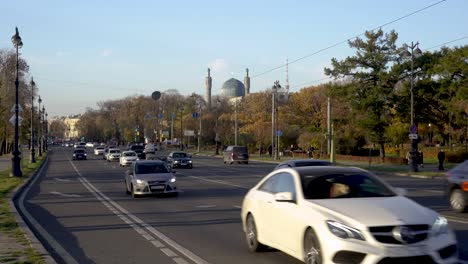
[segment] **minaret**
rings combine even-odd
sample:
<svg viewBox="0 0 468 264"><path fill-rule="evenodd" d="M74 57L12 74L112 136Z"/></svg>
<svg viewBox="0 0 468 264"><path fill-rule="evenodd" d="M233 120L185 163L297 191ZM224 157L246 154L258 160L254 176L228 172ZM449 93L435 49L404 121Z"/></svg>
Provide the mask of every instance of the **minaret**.
<svg viewBox="0 0 468 264"><path fill-rule="evenodd" d="M244 79L245 95L247 96L250 92L250 82L249 71L247 67L246 69L246 77L245 75Z"/></svg>
<svg viewBox="0 0 468 264"><path fill-rule="evenodd" d="M207 76L205 81L206 91L206 100L208 109L212 108L211 107L211 97L212 83L212 79L210 75L210 68L208 68L208 76Z"/></svg>

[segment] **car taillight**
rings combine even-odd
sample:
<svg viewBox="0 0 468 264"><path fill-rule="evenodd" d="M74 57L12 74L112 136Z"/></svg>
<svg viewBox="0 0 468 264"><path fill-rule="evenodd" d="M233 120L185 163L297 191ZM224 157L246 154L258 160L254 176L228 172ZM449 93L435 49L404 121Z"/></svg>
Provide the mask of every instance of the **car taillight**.
<svg viewBox="0 0 468 264"><path fill-rule="evenodd" d="M231 157L234 157L234 153L231 153Z"/></svg>
<svg viewBox="0 0 468 264"><path fill-rule="evenodd" d="M468 191L468 182L463 182L461 185L461 186L464 191Z"/></svg>

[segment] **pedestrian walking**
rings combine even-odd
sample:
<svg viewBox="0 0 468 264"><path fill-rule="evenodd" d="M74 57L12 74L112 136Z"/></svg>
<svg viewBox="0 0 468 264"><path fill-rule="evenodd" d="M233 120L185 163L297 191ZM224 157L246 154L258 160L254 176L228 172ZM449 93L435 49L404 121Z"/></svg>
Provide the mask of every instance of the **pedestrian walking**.
<svg viewBox="0 0 468 264"><path fill-rule="evenodd" d="M263 146L261 143L259 149L260 156L262 156L264 149L263 150Z"/></svg>
<svg viewBox="0 0 468 264"><path fill-rule="evenodd" d="M444 165L443 165L445 158L445 153L442 149L440 150L439 151L439 152L437 156L439 163L438 170L440 171L444 171Z"/></svg>
<svg viewBox="0 0 468 264"><path fill-rule="evenodd" d="M269 156L272 157L272 145L269 145L268 150Z"/></svg>
<svg viewBox="0 0 468 264"><path fill-rule="evenodd" d="M421 168L425 167L424 166L423 163L424 155L422 151L419 151L418 154L418 163Z"/></svg>

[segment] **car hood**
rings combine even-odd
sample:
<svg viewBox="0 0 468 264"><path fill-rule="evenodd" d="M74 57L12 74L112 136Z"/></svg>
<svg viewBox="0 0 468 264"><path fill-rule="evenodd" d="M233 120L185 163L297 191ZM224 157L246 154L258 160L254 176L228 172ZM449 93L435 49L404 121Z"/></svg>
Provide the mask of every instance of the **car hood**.
<svg viewBox="0 0 468 264"><path fill-rule="evenodd" d="M309 206L313 207L318 206L318 210L322 211L325 217L334 218L339 221L352 222L356 225L367 226L398 225L407 224L432 224L438 216L436 212L424 207L405 197L401 196L395 196L391 197L365 198L334 199L312 200L307 200Z"/></svg>
<svg viewBox="0 0 468 264"><path fill-rule="evenodd" d="M155 173L153 174L137 174L136 177L138 179L146 181L166 181L175 176L171 173Z"/></svg>

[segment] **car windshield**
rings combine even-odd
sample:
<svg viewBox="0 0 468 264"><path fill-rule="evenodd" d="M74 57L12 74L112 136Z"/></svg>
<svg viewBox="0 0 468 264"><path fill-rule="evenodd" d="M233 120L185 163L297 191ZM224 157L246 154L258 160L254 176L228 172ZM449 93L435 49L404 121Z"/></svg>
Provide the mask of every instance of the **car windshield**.
<svg viewBox="0 0 468 264"><path fill-rule="evenodd" d="M75 150L74 152L78 154L81 154L85 152L86 151L79 149L81 150Z"/></svg>
<svg viewBox="0 0 468 264"><path fill-rule="evenodd" d="M124 156L128 157L131 156L136 156L136 153L132 152L128 152L130 153L124 153Z"/></svg>
<svg viewBox="0 0 468 264"><path fill-rule="evenodd" d="M186 158L187 156L187 154L185 153L173 153L173 158Z"/></svg>
<svg viewBox="0 0 468 264"><path fill-rule="evenodd" d="M246 153L248 152L246 147L234 147L233 150L234 152L239 153Z"/></svg>
<svg viewBox="0 0 468 264"><path fill-rule="evenodd" d="M143 174L162 173L169 173L168 169L167 168L164 164L160 163L140 163L142 164L137 164L135 170L136 174Z"/></svg>
<svg viewBox="0 0 468 264"><path fill-rule="evenodd" d="M323 166L332 165L329 162L325 161L302 161L298 162L295 162L295 167L314 166Z"/></svg>
<svg viewBox="0 0 468 264"><path fill-rule="evenodd" d="M110 150L110 153L120 153L120 150L116 149L114 150Z"/></svg>
<svg viewBox="0 0 468 264"><path fill-rule="evenodd" d="M143 150L144 148L144 146L140 145L133 145L132 147L131 145L131 150Z"/></svg>
<svg viewBox="0 0 468 264"><path fill-rule="evenodd" d="M302 186L305 199L326 199L349 198L383 197L395 196L395 193L382 183L376 179L366 174L327 174L329 175L315 176L302 176Z"/></svg>

